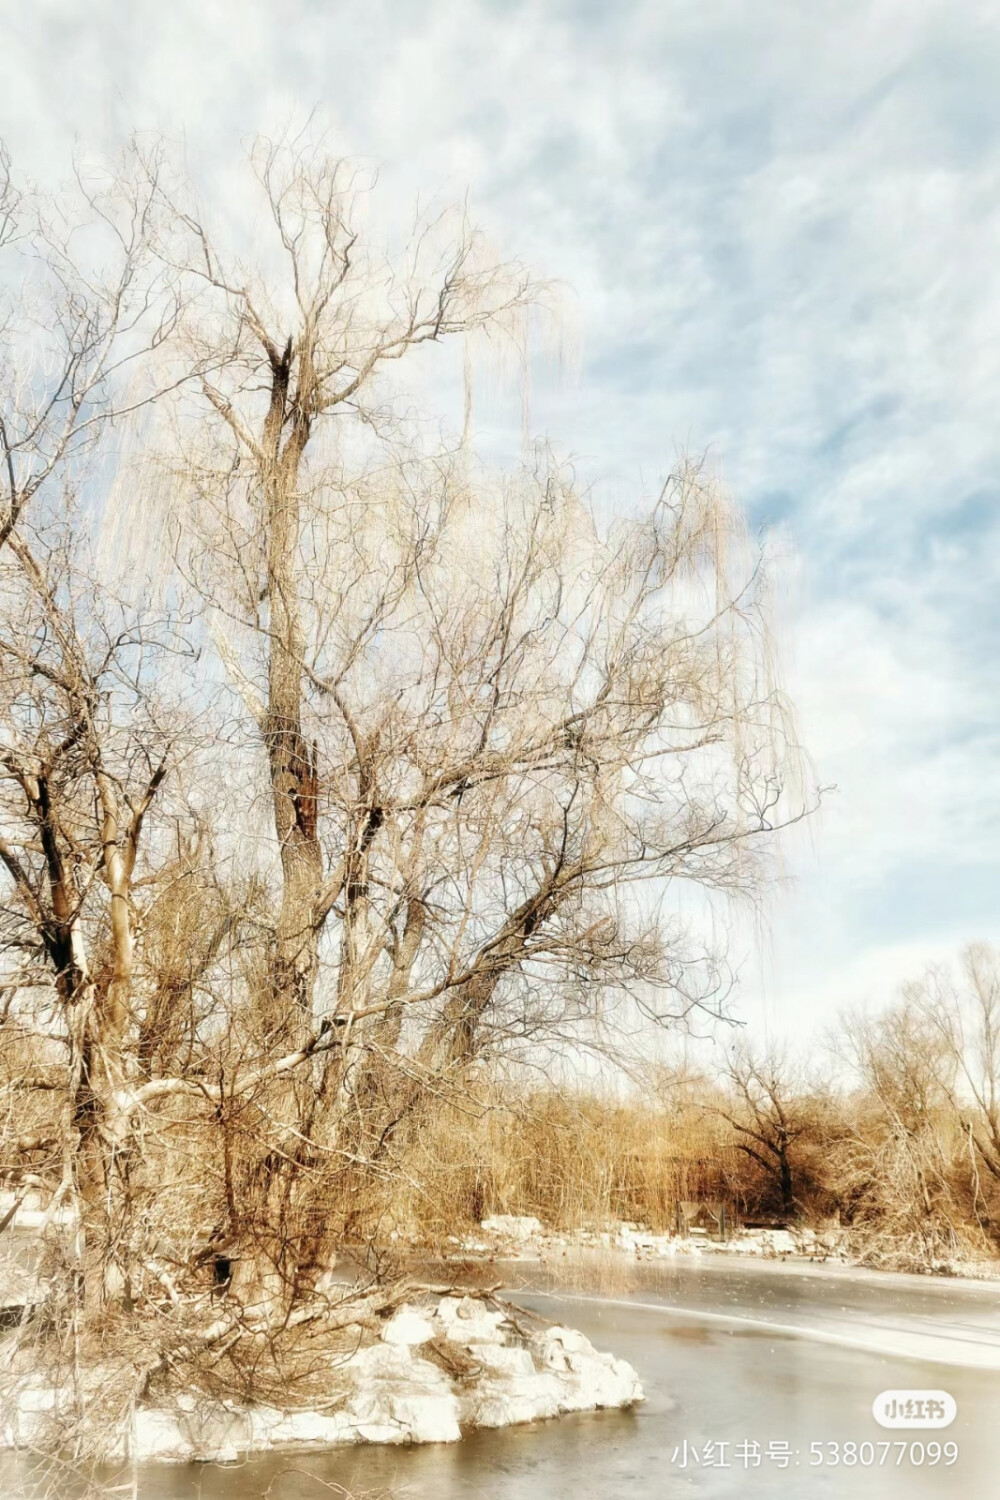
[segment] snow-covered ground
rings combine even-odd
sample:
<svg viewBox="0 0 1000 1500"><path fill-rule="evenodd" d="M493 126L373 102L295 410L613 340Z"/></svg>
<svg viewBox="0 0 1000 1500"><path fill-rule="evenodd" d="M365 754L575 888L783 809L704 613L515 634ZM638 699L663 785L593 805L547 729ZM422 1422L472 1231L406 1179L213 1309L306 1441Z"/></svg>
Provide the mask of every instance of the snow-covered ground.
<svg viewBox="0 0 1000 1500"><path fill-rule="evenodd" d="M724 1241L712 1239L706 1233L694 1231L686 1235L655 1234L642 1225L622 1222L601 1231L581 1230L564 1234L549 1230L534 1216L495 1215L482 1221L481 1234L451 1241L459 1254L498 1254L535 1258L570 1248L604 1248L624 1252L639 1259L670 1259L676 1256L699 1256L719 1253L765 1258L796 1257L811 1260L847 1261L846 1238L840 1230L817 1231L811 1228L779 1229L740 1229Z"/></svg>
<svg viewBox="0 0 1000 1500"><path fill-rule="evenodd" d="M657 1234L642 1224L618 1222L599 1230L553 1231L532 1216L497 1215L483 1220L478 1234L450 1240L450 1258L559 1261L579 1252L603 1251L630 1262L667 1261L677 1258L744 1258L780 1262L860 1268L869 1264L853 1252L850 1234L841 1227L738 1228L723 1241L695 1228L684 1234ZM1000 1262L996 1259L970 1259L958 1254L917 1267L924 1276L969 1279L991 1282L1000 1281ZM887 1274L891 1268L868 1267L878 1274Z"/></svg>
<svg viewBox="0 0 1000 1500"><path fill-rule="evenodd" d="M336 1364L335 1379L341 1393L335 1403L319 1410L281 1410L275 1407L209 1400L193 1393L180 1395L169 1404L139 1405L110 1457L167 1462L232 1461L250 1453L281 1449L323 1448L344 1443L446 1443L458 1441L464 1428L495 1428L599 1408L623 1408L644 1400L637 1374L629 1364L597 1349L580 1333L559 1325L532 1332L478 1298L449 1296L428 1307L404 1304L384 1326L380 1340L361 1347ZM8 1393L0 1442L8 1447L49 1446L53 1432L69 1413L70 1395L27 1377Z"/></svg>

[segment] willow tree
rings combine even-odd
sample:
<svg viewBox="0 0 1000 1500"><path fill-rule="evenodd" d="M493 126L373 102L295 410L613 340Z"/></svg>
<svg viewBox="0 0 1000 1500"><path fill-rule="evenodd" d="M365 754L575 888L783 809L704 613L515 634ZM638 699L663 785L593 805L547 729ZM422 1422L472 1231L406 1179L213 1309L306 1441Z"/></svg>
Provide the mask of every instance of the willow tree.
<svg viewBox="0 0 1000 1500"><path fill-rule="evenodd" d="M81 987L44 935L54 897L45 821L24 786L52 745L74 765L76 818L60 825L64 865L73 872L69 925L88 912L102 979L88 1006L91 1066L67 1181L89 1226L92 1300L128 1294L194 1321L224 1292L230 1319L279 1320L317 1307L317 1283L343 1236L358 1233L371 1184L392 1179L396 1145L448 1097L462 1097L488 1057L606 1039L627 1016L651 1027L718 1004L725 984L713 953L697 954L678 919L678 888L745 896L757 891L787 806L788 718L772 673L759 571L746 562L738 518L716 484L696 466L680 468L648 503L604 521L545 450L507 473L482 468L465 443L431 443L400 378L405 367L429 377L441 342L516 337L542 294L518 265L497 265L459 215L421 224L395 257L377 253L363 231L356 179L345 163L258 146L252 159L274 246L254 269L219 252L204 216L157 166L147 172L141 228L170 321L153 341L153 423L136 441L117 502L164 506L174 534L176 572L135 605L128 631L111 631L115 600L92 590L87 650L70 639L82 590L34 583L19 552L7 629L32 595L37 644L8 653L5 734L18 741L3 817L18 822L5 895L15 941L36 933L39 974L63 997L63 1035ZM51 708L46 728L18 686L24 674L80 709ZM200 651L202 687L178 707L176 652ZM74 1045L47 1082L73 1098ZM54 1191L53 1167L22 1153L19 1169ZM82 688L60 685L63 635ZM228 722L215 709L220 682L233 689ZM92 490L108 483L108 459L91 469Z"/></svg>
<svg viewBox="0 0 1000 1500"><path fill-rule="evenodd" d="M755 890L782 805L787 716L772 677L757 574L743 564L737 519L713 482L695 466L674 473L647 507L603 527L570 479L544 452L512 474L487 474L463 446L430 447L401 399L400 363L447 339L515 335L540 293L518 265L495 265L460 218L423 223L395 262L375 253L361 232L355 176L346 164L259 145L253 159L278 253L256 269L226 261L199 212L164 197L164 254L198 291L184 329L200 400L178 414L174 470L181 566L204 600L214 642L257 736L270 787L273 921L262 977L246 1008L258 1020L253 1043L230 1065L265 1088L270 1054L300 1058L266 1099L242 1087L232 1129L261 1137L241 1180L228 1183L226 1249L260 1270L247 1233L293 1296L306 1268L324 1265L361 1171L383 1171L399 1124L490 1049L576 1035L625 995L653 1022L715 1003L722 981L711 961L696 962L669 913L676 882L733 893Z"/></svg>

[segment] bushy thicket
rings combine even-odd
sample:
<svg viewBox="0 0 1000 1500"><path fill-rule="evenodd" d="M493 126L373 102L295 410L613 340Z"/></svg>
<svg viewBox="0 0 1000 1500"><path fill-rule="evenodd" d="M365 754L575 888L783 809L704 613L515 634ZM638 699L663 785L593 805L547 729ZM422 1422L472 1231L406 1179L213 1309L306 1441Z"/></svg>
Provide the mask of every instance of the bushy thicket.
<svg viewBox="0 0 1000 1500"><path fill-rule="evenodd" d="M463 1234L490 1214L534 1215L556 1231L603 1227L616 1221L639 1222L659 1232L675 1228L679 1201L724 1200L737 1220L841 1229L848 1248L865 1263L900 1269L929 1269L995 1257L1000 1253L1000 1177L994 1096L1000 1085L990 1048L997 973L996 956L981 947L966 954L964 987L940 972L929 975L878 1017L846 1017L811 1071L780 1049L721 1048L715 1065L700 1072L662 1070L626 1093L481 1079L478 1098L441 1111L397 1143L398 1162L384 1193L373 1190L369 1207L382 1224L432 1243Z"/></svg>

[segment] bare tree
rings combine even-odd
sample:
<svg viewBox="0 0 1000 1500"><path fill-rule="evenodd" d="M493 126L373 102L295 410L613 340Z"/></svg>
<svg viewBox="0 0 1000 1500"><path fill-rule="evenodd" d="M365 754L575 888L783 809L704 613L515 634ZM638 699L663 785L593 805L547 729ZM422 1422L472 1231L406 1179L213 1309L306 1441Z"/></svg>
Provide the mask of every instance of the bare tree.
<svg viewBox="0 0 1000 1500"><path fill-rule="evenodd" d="M353 175L345 164L260 144L252 158L284 270L265 278L228 261L158 158L145 162L135 265L156 249L142 310L156 369L157 446L137 439L127 476L105 502L111 464L96 416L123 412L114 368L85 347L73 369L93 368L53 429L60 395L5 440L13 474L2 588L2 838L10 1024L41 1049L55 1037L66 1053L28 1092L52 1098L47 1135L32 1121L9 1175L63 1195L84 1231L86 1319L151 1338L137 1311L157 1321L139 1390L209 1345L275 1338L323 1317L339 1328L350 1315L321 1294L321 1275L398 1167L397 1149L445 1098L464 1097L484 1060L514 1050L587 1045L630 1022L666 1025L699 1007L716 1013L726 987L722 966L681 931L674 897L682 885L732 898L758 892L779 825L802 811L785 793L796 750L770 660L760 571L746 561L733 508L699 466L682 466L643 510L605 525L547 451L508 475L485 473L464 446L424 442L388 373L450 336L509 336L539 292L518 266L496 266L462 219L419 224L410 245L390 262L364 242ZM112 561L85 546L94 510L167 488L178 569L136 606L115 596ZM86 495L75 505L66 463L87 441ZM198 657L200 683L181 671Z"/></svg>
<svg viewBox="0 0 1000 1500"><path fill-rule="evenodd" d="M62 1041L66 1062L57 1079L15 1078L18 1091L53 1091L58 1100L46 1131L14 1132L13 1174L46 1181L45 1165L59 1163L56 1196L80 1203L91 1261L87 1292L100 1303L110 1242L112 1162L122 1145L117 1122L130 1064L125 1055L134 971L135 913L132 886L147 816L166 776L173 733L156 709L157 652L177 650L176 631L164 621L140 621L108 596L87 557L87 530L77 492L93 481L88 506L99 507L100 437L174 382L151 365L174 328L178 304L168 271L152 256L149 216L156 192L155 159L138 174L134 157L98 183L78 173L74 190L48 203L14 188L7 157L0 151L0 238L12 287L19 266L23 278L4 300L0 456L4 496L0 512L0 774L0 861L7 876L2 933L13 968L3 976L6 1025ZM37 1025L21 1003L25 996L42 998Z"/></svg>
<svg viewBox="0 0 1000 1500"><path fill-rule="evenodd" d="M365 585L357 564L386 571L367 590L368 613L350 618L353 637L335 643L359 658L412 580L418 549L433 546L417 502L405 537L392 534L404 517L384 515L387 497L373 493L371 473L344 474L345 427L396 435L383 372L422 345L500 325L527 306L535 290L521 268L484 263L478 237L463 223L441 244L440 225L419 223L398 267L382 262L363 241L354 221L356 172L347 163L258 142L251 160L284 255L286 285L273 291L238 269L227 268L200 221L171 202L167 208L180 238L178 265L213 295L198 302L188 328L202 395L220 427L207 454L198 446L193 478L199 502L218 523L213 539L230 566L232 595L213 601L236 612L251 641L252 663L238 678L246 684L259 672L260 691L248 695L267 753L283 888L270 981L277 1013L283 1017L311 1012L321 931L341 892L358 884L358 864L379 828L364 808L353 851L326 872L318 831L317 765L305 722L311 696L338 703L344 665L333 652L334 676L323 659L327 633L340 627L338 597ZM369 774L373 748L354 744L360 776ZM373 556L372 544L386 520L385 557ZM352 535L358 537L358 557L346 555ZM344 704L338 711L348 732L352 722ZM411 477L402 472L396 482L403 491Z"/></svg>
<svg viewBox="0 0 1000 1500"><path fill-rule="evenodd" d="M962 956L962 983L956 983L953 973L945 968L930 969L921 980L907 987L908 999L936 1039L942 1055L941 1086L968 1145L969 1161L977 1217L995 1236L998 1230L996 1188L987 1196L983 1191L977 1164L982 1165L994 1185L1000 1183L1000 958L988 944L971 945Z"/></svg>
<svg viewBox="0 0 1000 1500"><path fill-rule="evenodd" d="M963 1185L955 1180L956 1144L948 1100L956 1070L938 1031L907 997L878 1016L847 1016L843 1028L843 1051L854 1066L862 1088L845 1112L846 1128L831 1152L831 1176L861 1254L875 1263L922 1268L953 1256L958 1248L957 1232L963 1220Z"/></svg>
<svg viewBox="0 0 1000 1500"><path fill-rule="evenodd" d="M314 1147L367 1160L383 1151L431 1077L454 1076L491 1041L557 1028L617 985L652 1013L676 1015L691 967L650 903L622 897L682 879L734 891L750 889L760 871L750 847L773 831L782 784L782 702L768 679L754 576L731 571L732 522L715 487L694 468L672 477L647 518L602 534L566 476L542 454L533 470L497 482L477 473L466 455L422 450L410 442L385 374L419 346L478 329L504 331L537 294L522 270L484 262L477 236L459 223L420 224L399 265L386 266L359 235L355 177L347 165L260 144L253 159L287 271L283 287L226 264L196 213L167 202L172 262L204 287L185 326L211 426L182 421L178 479L188 487L181 558L213 614L215 638L266 753L280 881L272 951L257 1002L266 1033L298 1043L293 1056L326 1055L312 1095L290 1082L269 1107L309 1148L283 1145L281 1256L297 1238L283 1214L316 1170ZM272 1208L279 1172L256 1174Z"/></svg>
<svg viewBox="0 0 1000 1500"><path fill-rule="evenodd" d="M17 966L4 978L12 998L50 982L56 1009L33 1023L64 1041L67 1061L59 1088L70 1111L57 1117L53 1135L14 1143L38 1165L38 1153L62 1158L59 1192L79 1197L88 1247L93 1253L85 1284L100 1305L112 1239L128 1092L134 1080L131 1031L135 1018L135 946L138 911L134 885L150 809L160 794L177 740L183 737L183 721L153 685L160 655L173 644L108 601L106 610L95 609L97 584L82 562L80 538L69 535L33 537L22 519L7 539L10 560L0 576L5 620L18 624L0 635L2 740L0 767L3 827L0 857L9 879L3 933L6 950ZM19 1004L7 1013L10 1025L32 1024ZM21 1080L21 1087L53 1087L52 1083Z"/></svg>
<svg viewBox="0 0 1000 1500"><path fill-rule="evenodd" d="M734 1132L736 1148L756 1164L762 1173L773 1202L784 1216L792 1216L800 1206L795 1153L807 1126L803 1081L784 1047L773 1047L767 1051L755 1050L745 1039L732 1048L720 1072L731 1095L731 1104L712 1107L728 1123Z"/></svg>

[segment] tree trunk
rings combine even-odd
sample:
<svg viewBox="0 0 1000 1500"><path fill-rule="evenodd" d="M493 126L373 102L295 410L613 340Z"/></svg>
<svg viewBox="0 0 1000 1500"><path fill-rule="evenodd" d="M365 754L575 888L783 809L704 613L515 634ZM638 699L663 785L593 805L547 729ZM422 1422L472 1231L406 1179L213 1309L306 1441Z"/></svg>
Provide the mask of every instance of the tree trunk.
<svg viewBox="0 0 1000 1500"><path fill-rule="evenodd" d="M318 934L315 915L322 878L322 855L317 833L317 774L315 746L309 747L302 730L304 636L301 625L297 569L300 525L299 468L309 434L309 420L300 408L293 413L291 432L283 448L281 441L287 415L292 352L290 339L281 357L272 356L272 394L264 429L265 471L263 477L267 531L267 594L270 612L267 713L265 727L275 826L282 868L282 892L269 985L269 1023L276 1029L294 1028L302 1016L311 1012L317 969Z"/></svg>

